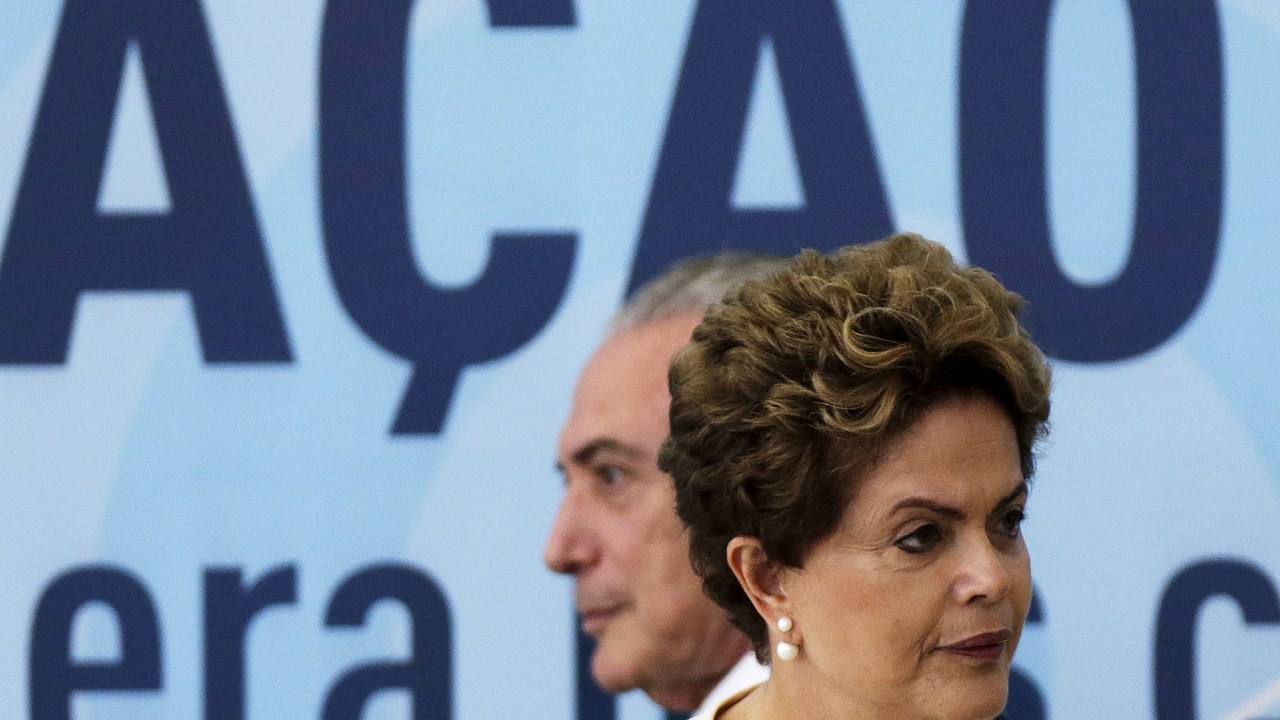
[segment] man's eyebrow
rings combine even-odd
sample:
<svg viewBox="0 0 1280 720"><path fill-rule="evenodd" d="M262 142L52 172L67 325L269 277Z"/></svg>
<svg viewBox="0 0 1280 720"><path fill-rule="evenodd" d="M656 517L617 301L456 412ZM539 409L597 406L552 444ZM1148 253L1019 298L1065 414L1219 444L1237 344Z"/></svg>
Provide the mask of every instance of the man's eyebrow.
<svg viewBox="0 0 1280 720"><path fill-rule="evenodd" d="M598 455L604 452L614 452L628 459L637 460L642 459L643 454L638 448L611 437L601 437L588 442L573 452L569 458L572 463L580 465L589 463ZM563 462L557 461L555 465L556 470L563 474L566 470Z"/></svg>
<svg viewBox="0 0 1280 720"><path fill-rule="evenodd" d="M913 496L904 499L893 506L890 515L907 508L925 508L950 519L959 520L964 518L965 513L958 508L943 504L928 498L917 496ZM998 502L995 509L998 510L1012 503L1029 492L1025 479L1017 485L1013 490Z"/></svg>

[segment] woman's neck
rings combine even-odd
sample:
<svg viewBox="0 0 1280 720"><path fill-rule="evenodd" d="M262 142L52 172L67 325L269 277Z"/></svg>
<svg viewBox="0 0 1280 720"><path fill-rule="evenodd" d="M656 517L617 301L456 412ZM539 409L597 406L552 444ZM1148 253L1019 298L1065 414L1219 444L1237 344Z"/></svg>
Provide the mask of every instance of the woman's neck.
<svg viewBox="0 0 1280 720"><path fill-rule="evenodd" d="M901 704L902 698L892 698L885 702L878 702L873 698L857 695L855 690L829 682L817 682L791 667L780 673L776 672L768 680L718 716L716 720L932 720L930 716Z"/></svg>
<svg viewBox="0 0 1280 720"><path fill-rule="evenodd" d="M776 663L773 676L759 687L719 716L716 720L924 720L903 715L903 708L875 704L828 683L815 682L804 677L803 673L789 668L778 674Z"/></svg>

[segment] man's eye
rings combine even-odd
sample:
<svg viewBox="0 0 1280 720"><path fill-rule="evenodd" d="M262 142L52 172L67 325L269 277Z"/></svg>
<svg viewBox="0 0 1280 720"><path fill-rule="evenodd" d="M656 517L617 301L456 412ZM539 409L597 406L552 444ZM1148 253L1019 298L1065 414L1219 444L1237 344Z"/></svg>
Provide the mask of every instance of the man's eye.
<svg viewBox="0 0 1280 720"><path fill-rule="evenodd" d="M1000 533L1009 538L1016 538L1020 536L1021 532L1021 526L1026 518L1025 510L1019 508L1009 510L1001 517L998 529Z"/></svg>
<svg viewBox="0 0 1280 720"><path fill-rule="evenodd" d="M595 472L600 481L604 484L610 486L619 486L624 478L624 473L622 469L616 466L607 465L603 465L596 468Z"/></svg>
<svg viewBox="0 0 1280 720"><path fill-rule="evenodd" d="M922 554L934 549L943 539L941 528L931 523L922 526L898 540L895 544L899 549L911 554Z"/></svg>

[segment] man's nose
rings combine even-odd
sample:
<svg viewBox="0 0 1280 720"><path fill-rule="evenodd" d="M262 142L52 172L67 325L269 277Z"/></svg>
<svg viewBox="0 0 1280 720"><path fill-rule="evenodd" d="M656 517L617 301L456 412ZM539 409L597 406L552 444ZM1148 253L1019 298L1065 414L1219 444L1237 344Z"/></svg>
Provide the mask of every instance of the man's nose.
<svg viewBox="0 0 1280 720"><path fill-rule="evenodd" d="M544 563L551 570L557 573L575 575L596 562L599 555L596 529L591 526L590 518L578 496L572 492L567 492L562 502L544 548Z"/></svg>

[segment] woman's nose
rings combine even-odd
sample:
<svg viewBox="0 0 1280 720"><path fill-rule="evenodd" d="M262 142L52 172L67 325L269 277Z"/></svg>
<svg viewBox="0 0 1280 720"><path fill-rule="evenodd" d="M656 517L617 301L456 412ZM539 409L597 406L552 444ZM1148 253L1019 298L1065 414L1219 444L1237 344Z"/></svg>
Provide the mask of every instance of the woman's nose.
<svg viewBox="0 0 1280 720"><path fill-rule="evenodd" d="M964 556L955 589L958 601L962 604L977 603L991 603L1003 600L1009 592L1011 581L1010 569L1006 565L1008 559L985 537L968 542L963 550Z"/></svg>

